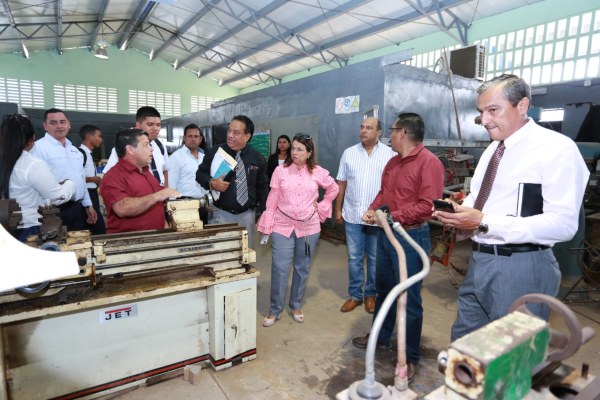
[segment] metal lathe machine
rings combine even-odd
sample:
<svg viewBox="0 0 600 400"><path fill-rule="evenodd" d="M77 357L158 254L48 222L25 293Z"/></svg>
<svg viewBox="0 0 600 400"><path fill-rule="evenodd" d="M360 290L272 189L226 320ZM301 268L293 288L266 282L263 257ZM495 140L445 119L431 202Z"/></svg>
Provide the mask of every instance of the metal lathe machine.
<svg viewBox="0 0 600 400"><path fill-rule="evenodd" d="M67 399L95 397L141 383L192 364L204 362L218 370L256 358L256 281L259 273L248 264L256 261L256 254L249 247L245 228L232 224L203 226L198 217L199 200L169 201L167 208L174 229L92 236L86 231L66 232L58 225L44 227L38 238L33 238L31 245L52 250L75 252L79 269L76 275L0 293L0 399ZM29 260L25 259L2 260L2 268L18 269ZM13 246L27 247L15 240Z"/></svg>

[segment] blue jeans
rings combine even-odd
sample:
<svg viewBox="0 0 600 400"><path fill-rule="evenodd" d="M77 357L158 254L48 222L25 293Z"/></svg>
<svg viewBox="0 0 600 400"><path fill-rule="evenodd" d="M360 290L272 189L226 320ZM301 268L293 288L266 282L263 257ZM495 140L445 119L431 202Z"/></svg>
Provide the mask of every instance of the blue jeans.
<svg viewBox="0 0 600 400"><path fill-rule="evenodd" d="M380 227L358 224L354 224L344 221L348 254L349 278L349 284L348 293L351 298L357 300L362 300L364 296L376 296L375 277L376 269L377 237ZM364 277L364 270L363 266L365 255L367 258L366 267L366 283ZM363 282L364 284L364 293L363 290Z"/></svg>
<svg viewBox="0 0 600 400"><path fill-rule="evenodd" d="M376 317L386 296L399 282L399 264L397 252L382 229L378 235L376 279L377 295L374 317ZM421 293L421 280L407 289L406 334L406 353L409 362L418 363L420 359L420 342L423 319L423 313ZM408 276L413 276L422 270L422 260L416 251L402 238L400 234L394 231L394 235L405 250ZM396 300L392 306L386 316L379 335L379 341L390 341L396 322ZM429 225L407 231L410 236L422 247L427 255L430 251L431 245Z"/></svg>

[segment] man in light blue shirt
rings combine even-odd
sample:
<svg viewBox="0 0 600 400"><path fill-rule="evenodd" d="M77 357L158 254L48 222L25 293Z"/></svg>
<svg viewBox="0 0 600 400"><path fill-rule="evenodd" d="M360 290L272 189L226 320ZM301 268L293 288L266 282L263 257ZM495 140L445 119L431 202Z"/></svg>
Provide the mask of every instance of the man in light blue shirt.
<svg viewBox="0 0 600 400"><path fill-rule="evenodd" d="M170 161L169 182L170 186L179 192L184 196L196 198L200 198L209 193L195 179L198 168L204 157L204 151L202 147L204 140L199 127L194 124L185 126L183 139L184 145L173 153L170 157ZM200 214L204 223L207 223L207 216Z"/></svg>
<svg viewBox="0 0 600 400"><path fill-rule="evenodd" d="M345 150L340 161L337 178L337 182L340 189L335 203L334 216L336 223L344 223L349 260L349 286L348 291L349 297L341 308L341 312L348 312L353 310L364 302L365 310L370 313L374 312L376 295L375 280L377 237L379 227L362 223L362 215L369 207L380 189L382 173L386 164L396 153L389 147L378 141L382 131L381 122L376 118L371 117L363 120L360 126L359 138L361 142ZM367 258L366 281L363 264L365 254Z"/></svg>
<svg viewBox="0 0 600 400"><path fill-rule="evenodd" d="M66 226L68 231L87 229L87 224L95 224L97 220L97 214L92 204L86 185L85 173L83 166L83 156L67 137L72 127L65 113L61 110L53 108L45 111L43 125L46 132L44 137L37 140L31 152L35 156L42 159L48 163L56 180L60 182L68 179L74 182L76 190L74 200L59 206L62 223Z"/></svg>

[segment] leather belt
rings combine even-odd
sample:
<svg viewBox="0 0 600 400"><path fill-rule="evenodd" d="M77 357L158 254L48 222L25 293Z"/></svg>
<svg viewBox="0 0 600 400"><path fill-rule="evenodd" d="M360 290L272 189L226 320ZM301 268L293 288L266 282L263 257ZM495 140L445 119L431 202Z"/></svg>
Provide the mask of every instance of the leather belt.
<svg viewBox="0 0 600 400"><path fill-rule="evenodd" d="M412 230L422 228L428 225L428 222L425 222L417 224L409 225L402 224L403 229L407 231L410 230Z"/></svg>
<svg viewBox="0 0 600 400"><path fill-rule="evenodd" d="M81 204L81 201L79 200L71 200L71 201L58 205L58 207L60 210L64 210L77 205L77 204Z"/></svg>
<svg viewBox="0 0 600 400"><path fill-rule="evenodd" d="M241 210L229 210L221 208L220 209L220 210L236 215L241 214L249 210L249 208L248 208Z"/></svg>
<svg viewBox="0 0 600 400"><path fill-rule="evenodd" d="M517 244L513 244L493 245L480 243L473 241L472 246L473 251L475 251L490 254L496 254L502 256L506 256L510 257L514 253L522 253L526 252L539 251L549 249L549 246L533 244L529 243Z"/></svg>

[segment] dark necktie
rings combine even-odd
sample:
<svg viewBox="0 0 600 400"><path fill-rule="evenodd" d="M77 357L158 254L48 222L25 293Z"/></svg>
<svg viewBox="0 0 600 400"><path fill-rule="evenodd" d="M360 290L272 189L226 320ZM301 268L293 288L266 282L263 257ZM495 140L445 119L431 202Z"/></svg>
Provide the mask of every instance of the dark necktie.
<svg viewBox="0 0 600 400"><path fill-rule="evenodd" d="M240 150L236 154L236 159L237 163L236 168L236 180L235 178L236 186L236 198L238 203L243 206L247 203L248 199L248 192L246 172L244 166L243 162L240 155Z"/></svg>
<svg viewBox="0 0 600 400"><path fill-rule="evenodd" d="M162 184L160 176L154 159L154 155L152 156L151 165L151 171L158 182L160 184Z"/></svg>
<svg viewBox="0 0 600 400"><path fill-rule="evenodd" d="M484 177L482 181L481 187L475 202L474 208L481 211L487 200L490 194L499 164L504 152L505 148L503 141L501 141L498 145L488 164ZM456 236L456 240L459 241L464 240L473 236L473 230L468 230L458 229Z"/></svg>

